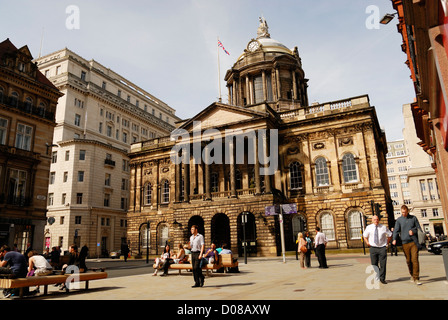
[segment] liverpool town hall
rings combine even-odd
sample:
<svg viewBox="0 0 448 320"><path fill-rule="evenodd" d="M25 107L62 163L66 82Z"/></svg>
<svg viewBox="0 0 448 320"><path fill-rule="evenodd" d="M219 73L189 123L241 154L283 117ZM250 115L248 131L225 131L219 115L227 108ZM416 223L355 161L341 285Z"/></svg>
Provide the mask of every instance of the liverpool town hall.
<svg viewBox="0 0 448 320"><path fill-rule="evenodd" d="M291 49L270 37L266 20L260 19L257 37L251 40L225 77L229 97L227 103L220 101L213 103L191 118L178 122L176 130L170 135L132 144L130 153L131 173L130 205L128 215L128 240L133 254L160 254L167 243L173 248L188 242L191 225L197 225L208 246L212 242L219 246L226 243L235 254L242 254L245 246L251 256L270 256L280 254L282 249L281 239L282 227L286 250L294 250L298 232L309 231L312 237L318 225L329 239L328 248L362 248L361 231L373 214L381 214L383 223L388 223L391 207L385 157L387 150L385 134L380 128L374 107L370 105L368 95L363 95L321 104L308 104L307 81L297 47ZM284 213L282 222L271 208L279 204L293 204L294 210Z"/></svg>

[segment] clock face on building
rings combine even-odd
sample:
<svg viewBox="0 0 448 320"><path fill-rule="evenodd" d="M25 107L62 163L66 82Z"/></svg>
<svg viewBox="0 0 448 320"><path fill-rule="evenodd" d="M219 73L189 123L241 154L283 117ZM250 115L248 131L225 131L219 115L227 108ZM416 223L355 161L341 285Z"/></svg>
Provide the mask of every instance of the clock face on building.
<svg viewBox="0 0 448 320"><path fill-rule="evenodd" d="M253 52L257 50L259 47L260 46L258 41L256 40L251 40L253 41L249 42L248 47L247 47L249 51Z"/></svg>

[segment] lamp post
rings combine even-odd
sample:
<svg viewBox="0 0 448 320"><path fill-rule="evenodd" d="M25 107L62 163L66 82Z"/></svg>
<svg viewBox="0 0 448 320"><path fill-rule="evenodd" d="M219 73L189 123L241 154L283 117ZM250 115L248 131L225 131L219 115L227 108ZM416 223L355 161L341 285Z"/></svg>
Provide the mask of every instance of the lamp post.
<svg viewBox="0 0 448 320"><path fill-rule="evenodd" d="M394 16L398 13L390 14L387 13L380 21L381 24L388 24L392 19L393 21Z"/></svg>
<svg viewBox="0 0 448 320"><path fill-rule="evenodd" d="M247 251L246 234L246 230L247 218L248 212L244 212L242 213L242 217L243 235L243 242L244 256L245 264L247 264Z"/></svg>
<svg viewBox="0 0 448 320"><path fill-rule="evenodd" d="M146 264L150 263L149 262L149 233L150 223L148 220L146 223Z"/></svg>

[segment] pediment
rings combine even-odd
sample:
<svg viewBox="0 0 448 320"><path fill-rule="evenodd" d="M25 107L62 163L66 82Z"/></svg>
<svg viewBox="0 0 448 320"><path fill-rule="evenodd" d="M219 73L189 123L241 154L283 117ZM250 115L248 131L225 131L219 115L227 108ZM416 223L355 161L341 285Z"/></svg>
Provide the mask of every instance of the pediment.
<svg viewBox="0 0 448 320"><path fill-rule="evenodd" d="M263 118L267 116L266 113L250 110L245 108L215 103L205 109L194 117L182 124L181 128L191 131L200 128L203 130L213 128L221 128L244 122Z"/></svg>

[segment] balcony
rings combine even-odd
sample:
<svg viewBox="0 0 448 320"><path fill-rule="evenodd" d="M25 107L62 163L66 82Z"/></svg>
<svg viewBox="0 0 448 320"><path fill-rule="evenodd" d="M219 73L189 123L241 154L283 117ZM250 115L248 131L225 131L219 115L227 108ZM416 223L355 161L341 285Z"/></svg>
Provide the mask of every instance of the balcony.
<svg viewBox="0 0 448 320"><path fill-rule="evenodd" d="M2 104L13 109L16 109L27 114L29 114L47 120L54 122L55 120L54 113L47 110L41 107L37 107L30 104L22 101L18 101L15 97L0 97L0 104Z"/></svg>
<svg viewBox="0 0 448 320"><path fill-rule="evenodd" d="M115 166L115 161L106 158L104 162L105 166L108 166L114 168Z"/></svg>

